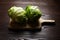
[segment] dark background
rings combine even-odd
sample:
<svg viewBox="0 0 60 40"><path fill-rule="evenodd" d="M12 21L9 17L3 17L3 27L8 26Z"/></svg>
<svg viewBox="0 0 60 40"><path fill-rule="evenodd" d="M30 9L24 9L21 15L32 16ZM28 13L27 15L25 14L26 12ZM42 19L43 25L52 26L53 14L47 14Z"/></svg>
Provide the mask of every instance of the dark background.
<svg viewBox="0 0 60 40"><path fill-rule="evenodd" d="M60 1L58 0L0 0L0 40L6 40L10 39L8 40L17 39L15 40L20 39L25 39L38 40L36 39L45 40L60 40L60 3L59 5ZM8 10L10 7L15 5L16 6L20 6L24 7L29 4L34 5L40 6L39 7L41 10L43 14L44 15L46 16L42 16L42 18L47 19L54 19L56 21L56 25L51 25L53 26L49 25L46 25L42 26L42 30L38 32L33 33L35 32L29 32L25 31L17 33L16 32L12 32L8 30L9 23Z"/></svg>

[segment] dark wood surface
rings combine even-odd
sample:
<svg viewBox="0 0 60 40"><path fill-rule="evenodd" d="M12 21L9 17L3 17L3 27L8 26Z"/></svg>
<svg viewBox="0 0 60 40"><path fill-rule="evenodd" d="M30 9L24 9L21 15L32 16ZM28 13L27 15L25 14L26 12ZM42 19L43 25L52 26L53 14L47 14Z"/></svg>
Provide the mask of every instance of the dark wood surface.
<svg viewBox="0 0 60 40"><path fill-rule="evenodd" d="M35 40L39 40L37 39L42 40L60 40L60 7L59 0L29 0L31 1L25 0L0 0L0 40L9 40L7 39L12 40L16 39L15 40L22 39ZM15 5L16 6L20 6L24 8L27 4L28 6L28 4L35 5L39 6L39 7L41 10L43 14L42 18L45 19L54 19L56 21L56 25L46 25L42 26L41 31L35 31L37 30L33 31L30 32L28 31L13 32L8 30L9 23L8 10L10 7Z"/></svg>

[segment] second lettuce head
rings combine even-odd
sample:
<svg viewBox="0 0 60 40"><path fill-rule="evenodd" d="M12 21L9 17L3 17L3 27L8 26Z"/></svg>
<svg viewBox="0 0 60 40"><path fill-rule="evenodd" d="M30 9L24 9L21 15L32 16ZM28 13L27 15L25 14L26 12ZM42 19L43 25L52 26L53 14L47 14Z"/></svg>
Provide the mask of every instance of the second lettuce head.
<svg viewBox="0 0 60 40"><path fill-rule="evenodd" d="M27 7L26 5L25 11L22 7L18 7L14 6L9 9L8 12L9 17L13 20L19 23L24 22L30 20L31 21L38 20L41 16L42 14L39 8L37 7L39 6L34 6L28 5Z"/></svg>
<svg viewBox="0 0 60 40"><path fill-rule="evenodd" d="M27 14L26 12L26 16L28 17L28 20L33 21L38 20L41 16L42 14L39 8L37 7L39 6L34 6L28 5L30 6L27 6L25 10L26 10Z"/></svg>

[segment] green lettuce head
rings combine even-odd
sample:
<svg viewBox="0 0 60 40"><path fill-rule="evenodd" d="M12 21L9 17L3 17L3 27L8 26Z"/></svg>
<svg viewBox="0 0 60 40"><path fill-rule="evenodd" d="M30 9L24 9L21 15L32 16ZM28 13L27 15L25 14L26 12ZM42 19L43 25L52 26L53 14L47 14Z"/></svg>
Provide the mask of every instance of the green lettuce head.
<svg viewBox="0 0 60 40"><path fill-rule="evenodd" d="M26 12L26 16L28 17L28 20L35 21L33 20L38 20L41 16L42 15L40 9L39 10L38 6L34 6L28 5L25 10L26 10L27 14Z"/></svg>
<svg viewBox="0 0 60 40"><path fill-rule="evenodd" d="M21 22L25 22L26 20L26 14L25 16L26 11L21 7L18 7L14 6L12 7L8 10L8 14L11 19L19 23Z"/></svg>

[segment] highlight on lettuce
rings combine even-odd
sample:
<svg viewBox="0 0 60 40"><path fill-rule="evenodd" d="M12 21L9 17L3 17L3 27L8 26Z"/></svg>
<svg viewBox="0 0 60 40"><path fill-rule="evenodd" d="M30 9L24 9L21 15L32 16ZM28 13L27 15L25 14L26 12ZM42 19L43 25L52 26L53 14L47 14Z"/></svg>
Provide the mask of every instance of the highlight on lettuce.
<svg viewBox="0 0 60 40"><path fill-rule="evenodd" d="M19 23L21 22L25 22L26 20L26 14L25 16L26 11L21 7L18 7L14 6L12 7L8 10L8 14L11 19Z"/></svg>
<svg viewBox="0 0 60 40"><path fill-rule="evenodd" d="M33 6L29 5L25 7L27 8L25 9L27 13L26 14L27 18L28 16L28 20L35 21L33 20L38 20L41 16L42 15L41 10L37 7L39 6Z"/></svg>

